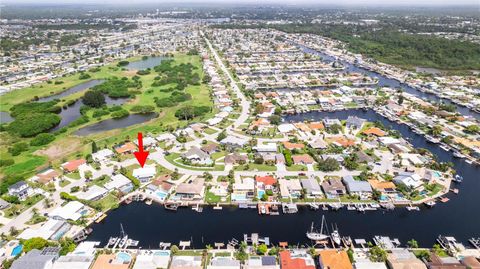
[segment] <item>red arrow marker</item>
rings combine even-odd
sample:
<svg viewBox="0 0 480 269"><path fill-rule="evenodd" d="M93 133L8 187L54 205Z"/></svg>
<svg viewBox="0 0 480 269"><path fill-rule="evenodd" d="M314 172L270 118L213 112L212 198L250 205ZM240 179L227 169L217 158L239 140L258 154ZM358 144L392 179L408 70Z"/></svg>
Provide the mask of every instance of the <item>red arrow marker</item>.
<svg viewBox="0 0 480 269"><path fill-rule="evenodd" d="M138 152L134 152L134 154L141 167L143 168L144 165L149 154L149 152L148 151L144 151L143 144L143 139L142 134L140 131L138 134L138 146L139 150Z"/></svg>

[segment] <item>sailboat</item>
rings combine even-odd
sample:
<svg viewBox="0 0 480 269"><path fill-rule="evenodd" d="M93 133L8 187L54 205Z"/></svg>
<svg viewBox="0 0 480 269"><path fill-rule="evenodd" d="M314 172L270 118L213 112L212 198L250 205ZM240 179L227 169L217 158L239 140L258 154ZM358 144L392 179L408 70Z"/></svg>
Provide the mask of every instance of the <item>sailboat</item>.
<svg viewBox="0 0 480 269"><path fill-rule="evenodd" d="M124 231L123 226L124 225L120 224L121 230L121 239L118 245L119 248L124 248L126 246L128 238L128 236Z"/></svg>
<svg viewBox="0 0 480 269"><path fill-rule="evenodd" d="M311 240L318 241L328 239L329 236L328 235L323 233L324 226L326 226L326 224L324 216L322 214L322 220L320 232L318 232L314 230L314 223L312 222L311 228L309 232L306 233L307 238Z"/></svg>
<svg viewBox="0 0 480 269"><path fill-rule="evenodd" d="M339 246L341 243L341 239L338 229L338 227L334 227L336 228L333 228L333 232L331 234L331 239L334 243L335 244Z"/></svg>

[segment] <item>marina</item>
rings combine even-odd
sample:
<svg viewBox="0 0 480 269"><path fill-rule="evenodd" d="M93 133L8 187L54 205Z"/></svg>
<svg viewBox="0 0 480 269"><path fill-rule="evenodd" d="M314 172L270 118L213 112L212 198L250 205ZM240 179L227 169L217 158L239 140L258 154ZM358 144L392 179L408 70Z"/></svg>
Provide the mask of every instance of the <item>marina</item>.
<svg viewBox="0 0 480 269"><path fill-rule="evenodd" d="M425 205L417 206L431 209L419 211L415 210L409 211L401 208L392 210L392 204L382 204L380 209L368 210L363 206L348 205L337 210L322 210L314 211L308 206L299 206L292 204L282 204L282 210L279 217L263 217L258 214L257 204L242 203L237 207L222 205L222 210L216 210L211 207L204 207L201 214L186 208L173 207L176 213L172 214L161 205L154 203L149 206L144 203L133 203L110 212L108 217L101 223L92 225L93 231L87 239L107 242L111 234L112 227L117 227L121 221L136 232L131 234L140 241L139 245L143 247L158 246L158 242L176 242L187 236L193 238L192 245L199 246L216 242L226 242L232 238L242 238L244 233L255 232L268 235L273 243L284 241L301 244L311 243L304 235L313 222L320 222L322 213L330 221L341 227L343 234L356 238L372 238L379 233L397 238L404 243L414 237L421 246L430 247L436 242L435 238L440 234L448 232L461 242L466 242L473 237L478 237L480 222L480 214L463 214L462 212L478 212L480 181L475 178L480 171L479 167L468 163L439 148L437 144L431 143L422 135L414 133L409 126L392 121L371 110L347 110L332 112L314 112L285 116L285 121L302 121L306 119L320 119L325 117L345 119L351 114L372 121L380 121L386 126L400 132L414 147L427 149L437 156L440 161L452 162L456 171L461 172L464 181L457 187L462 195L448 194L437 199L442 203L432 207ZM216 227L216 223L236 228L219 231ZM158 233L162 230L172 230L168 233ZM456 227L454 232L448 227ZM138 223L138 219L145 220ZM364 214L352 212L353 210Z"/></svg>

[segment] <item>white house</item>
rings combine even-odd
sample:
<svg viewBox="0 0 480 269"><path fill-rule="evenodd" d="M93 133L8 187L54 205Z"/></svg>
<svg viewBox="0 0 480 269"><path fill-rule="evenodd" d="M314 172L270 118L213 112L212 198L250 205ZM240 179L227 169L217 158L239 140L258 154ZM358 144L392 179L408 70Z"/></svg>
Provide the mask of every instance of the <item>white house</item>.
<svg viewBox="0 0 480 269"><path fill-rule="evenodd" d="M20 181L8 187L8 194L12 196L18 197L18 199L22 201L26 199L28 197L33 194L33 189L24 181Z"/></svg>
<svg viewBox="0 0 480 269"><path fill-rule="evenodd" d="M112 150L108 149L103 149L101 150L96 152L92 154L92 157L94 161L99 162L104 161L113 156L114 154L114 152Z"/></svg>
<svg viewBox="0 0 480 269"><path fill-rule="evenodd" d="M139 180L143 183L148 181L152 179L156 174L156 169L154 165L146 165L142 168L138 168L133 170L133 177L137 178Z"/></svg>

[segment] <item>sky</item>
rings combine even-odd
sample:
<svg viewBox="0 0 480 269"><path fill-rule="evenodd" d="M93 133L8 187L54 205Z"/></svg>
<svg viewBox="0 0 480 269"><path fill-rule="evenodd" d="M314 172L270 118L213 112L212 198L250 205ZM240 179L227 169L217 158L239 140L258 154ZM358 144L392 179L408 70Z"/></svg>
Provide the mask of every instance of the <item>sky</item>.
<svg viewBox="0 0 480 269"><path fill-rule="evenodd" d="M0 3L7 4L38 4L42 3L55 4L93 4L97 3L102 4L136 4L147 3L151 4L172 3L216 3L255 4L259 4L263 5L268 4L308 5L353 5L392 6L409 6L425 6L460 5L477 5L480 13L480 0L168 0L164 1L160 0L138 0L134 1L130 0L0 0Z"/></svg>

